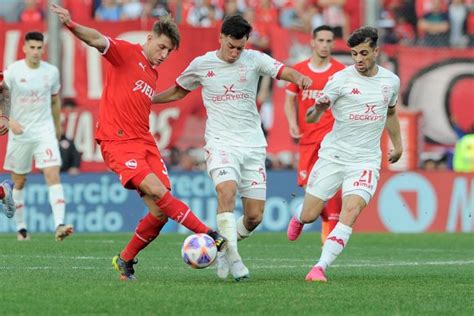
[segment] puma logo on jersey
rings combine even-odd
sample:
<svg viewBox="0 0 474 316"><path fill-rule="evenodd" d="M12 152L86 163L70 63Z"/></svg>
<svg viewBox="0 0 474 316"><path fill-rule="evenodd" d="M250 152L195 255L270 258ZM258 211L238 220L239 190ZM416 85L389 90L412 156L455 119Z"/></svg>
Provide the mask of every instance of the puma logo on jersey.
<svg viewBox="0 0 474 316"><path fill-rule="evenodd" d="M149 97L150 99L150 101L155 93L154 89L145 82L143 80L139 80L135 82L135 86L132 91L139 91Z"/></svg>
<svg viewBox="0 0 474 316"><path fill-rule="evenodd" d="M146 65L145 65L141 62L138 63L138 64L142 69L144 72L145 70Z"/></svg>

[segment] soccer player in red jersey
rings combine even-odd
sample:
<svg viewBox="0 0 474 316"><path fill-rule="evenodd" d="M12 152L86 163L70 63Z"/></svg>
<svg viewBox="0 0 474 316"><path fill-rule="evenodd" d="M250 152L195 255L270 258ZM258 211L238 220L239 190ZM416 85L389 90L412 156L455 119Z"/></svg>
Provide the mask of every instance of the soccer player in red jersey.
<svg viewBox="0 0 474 316"><path fill-rule="evenodd" d="M137 190L150 212L140 221L131 240L119 255L114 257L112 263L116 270L120 272L120 280L136 280L133 266L136 262L135 258L138 253L157 237L169 217L196 233L206 233L214 239L218 250L222 250L227 244L227 240L219 234L202 223L185 204L170 194L170 182L167 171L154 138L149 131L149 117L151 109L151 99L155 93L155 89L158 73L155 67L165 61L171 52L179 46L180 36L177 26L169 17L163 17L155 23L144 44L140 45L107 37L96 30L78 24L72 21L68 10L53 4L50 10L57 14L61 22L77 37L88 45L97 49L108 62L105 85L101 99L96 134L96 138L107 166L118 175L124 188Z"/></svg>
<svg viewBox="0 0 474 316"><path fill-rule="evenodd" d="M292 138L299 139L299 153L300 155L297 176L298 185L305 189L310 172L318 158L318 152L322 141L324 137L332 128L334 122L334 118L330 110L326 111L320 121L316 124L310 124L305 122L305 116L307 109L313 106L318 95L323 89L330 76L346 67L342 64L330 56L334 42L334 33L331 27L323 25L313 29L311 43L313 56L293 66L293 68L312 79L312 85L307 89L301 89L296 85L290 82L287 86L287 94L285 102L285 112L289 125L289 131ZM339 190L335 196L328 201L321 215L322 221L322 225L321 238L323 243L338 221L342 203L341 193ZM287 237L291 240L296 240L295 236L289 232ZM301 212L302 204L296 209L296 215Z"/></svg>

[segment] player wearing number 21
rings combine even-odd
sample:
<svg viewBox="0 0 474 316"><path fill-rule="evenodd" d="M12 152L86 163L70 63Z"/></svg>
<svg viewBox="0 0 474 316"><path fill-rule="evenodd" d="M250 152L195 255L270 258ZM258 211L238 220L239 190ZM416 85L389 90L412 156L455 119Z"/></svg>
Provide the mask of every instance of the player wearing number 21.
<svg viewBox="0 0 474 316"><path fill-rule="evenodd" d="M317 98L314 106L308 109L306 116L307 122L317 122L330 106L335 120L333 130L324 137L319 153L319 158L310 173L302 210L290 221L289 230L294 230L293 235L299 235L304 225L315 221L321 213L326 201L332 197L342 185L343 201L339 221L324 243L320 259L307 275L305 280L326 282L325 270L331 265L346 246L352 232L352 228L358 216L374 195L378 181L381 158L380 140L384 128L386 128L394 148L389 154L388 160L393 164L400 159L402 152L399 121L396 112L396 105L399 91L400 81L398 77L388 70L376 64L379 49L377 45L378 36L377 30L371 27L363 27L353 32L348 40L354 65L337 72L326 84L321 97Z"/></svg>

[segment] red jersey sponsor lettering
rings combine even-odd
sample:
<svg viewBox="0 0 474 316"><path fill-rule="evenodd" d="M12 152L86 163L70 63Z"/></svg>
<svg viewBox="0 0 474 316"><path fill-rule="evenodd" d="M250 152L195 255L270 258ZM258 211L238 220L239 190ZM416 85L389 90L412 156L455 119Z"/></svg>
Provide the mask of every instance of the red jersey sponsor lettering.
<svg viewBox="0 0 474 316"><path fill-rule="evenodd" d="M292 83L288 84L286 90L297 95L298 111L298 124L303 135L300 140L300 144L305 144L320 143L324 137L332 128L334 121L331 111L329 110L325 113L317 124L305 122L305 116L308 108L314 105L315 100L323 89L330 76L346 67L335 59L331 59L331 66L326 70L322 72L316 72L309 67L310 59L300 62L292 67L304 75L308 76L312 79L313 83L308 89L302 90L296 85Z"/></svg>
<svg viewBox="0 0 474 316"><path fill-rule="evenodd" d="M106 77L105 84L100 104L96 135L96 140L122 140L140 138L154 142L153 138L149 131L149 117L151 109L151 99L155 92L158 74L151 63L147 59L140 45L121 40L108 38L109 46L106 50L103 56L109 63L106 71Z"/></svg>

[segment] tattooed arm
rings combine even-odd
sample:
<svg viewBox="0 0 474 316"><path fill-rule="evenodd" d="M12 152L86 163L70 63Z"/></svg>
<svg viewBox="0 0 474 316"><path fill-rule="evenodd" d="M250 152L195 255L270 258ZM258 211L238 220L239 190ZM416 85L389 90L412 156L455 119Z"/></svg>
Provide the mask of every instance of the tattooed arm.
<svg viewBox="0 0 474 316"><path fill-rule="evenodd" d="M8 125L11 105L10 92L6 84L1 80L2 78L0 79L0 136L6 134L8 131Z"/></svg>

